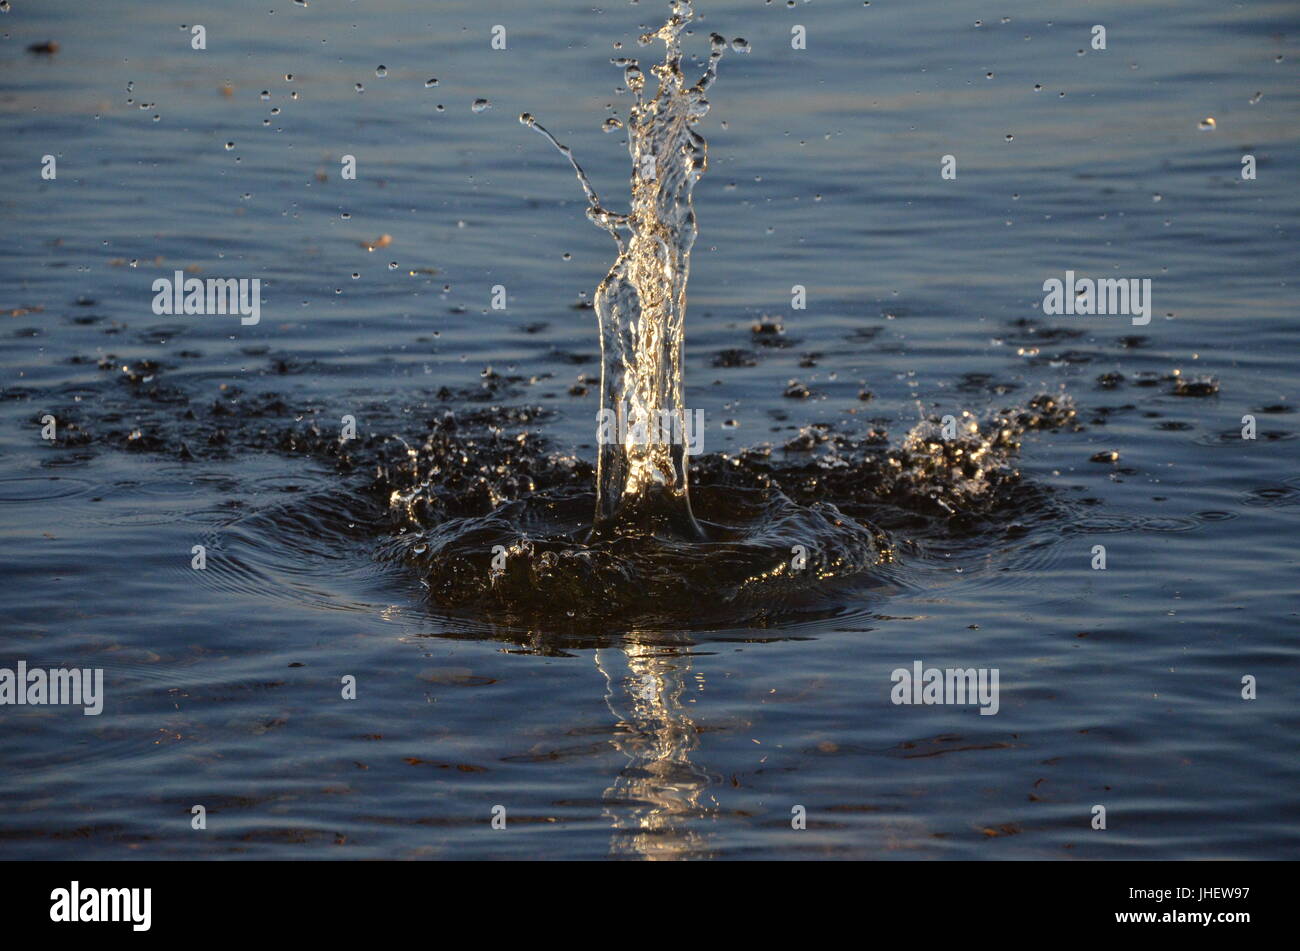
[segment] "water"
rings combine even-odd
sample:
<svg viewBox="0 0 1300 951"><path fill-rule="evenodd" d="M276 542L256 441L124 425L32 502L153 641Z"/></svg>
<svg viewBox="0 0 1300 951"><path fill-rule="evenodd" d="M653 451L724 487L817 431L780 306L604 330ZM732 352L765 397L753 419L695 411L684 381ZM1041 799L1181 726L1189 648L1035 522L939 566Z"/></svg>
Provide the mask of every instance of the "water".
<svg viewBox="0 0 1300 951"><path fill-rule="evenodd" d="M708 66L698 81L689 87L682 71L680 37L695 15L689 0L673 4L673 14L661 29L640 37L641 46L660 39L665 45L664 60L652 69L659 86L650 100L645 97L645 76L636 60L621 56L613 62L624 66L625 85L635 98L628 121L632 200L630 213L620 215L607 211L568 148L561 145L526 112L520 120L543 134L571 161L589 203L588 217L614 239L620 254L594 296L602 353L599 445L595 526L597 532L626 522L634 531L657 517L679 535L697 541L704 537L690 510L687 453L696 436L691 423L698 417L685 407L682 359L690 256L697 231L691 193L707 166L707 143L694 127L708 112L707 90L714 83L726 40L712 33Z"/></svg>
<svg viewBox="0 0 1300 951"><path fill-rule="evenodd" d="M643 450L651 483L681 487L704 542L668 524L590 536L604 445L599 285L611 272L607 239L580 224L588 203L514 117L530 112L577 154L600 195L618 195L639 131L608 61L662 22L668 4L538 12L515 3L392 3L206 9L207 51L156 4L17 6L0 20L0 166L5 174L0 426L0 665L103 667L108 698L99 718L64 708L0 707L0 847L8 857L1283 857L1295 853L1296 515L1294 224L1298 201L1294 13L1287 4L1096 3L1086 13L1014 2L996 17L965 1L934 11L884 5L699 3L681 45L688 77L708 69L714 30L735 50L695 129L709 138L708 172L698 184L679 393L660 379L644 407L704 411L701 455ZM262 280L262 320L151 314L152 282L175 271ZM1065 273L1153 279L1152 321L1042 314L1042 283ZM1000 670L1001 709L891 704L891 672L915 662ZM668 293L660 319L681 320L686 305ZM1107 25L1109 49L1089 48L1094 23ZM1094 804L1107 805L1108 830L1089 828ZM1258 677L1258 700L1240 699L1242 676ZM60 423L53 445L39 438L46 413ZM1242 415L1256 416L1259 439L1241 440ZM1258 179L1240 178L1242 154L1257 157ZM196 803L208 808L209 830L190 829ZM45 153L57 156L58 179L39 178ZM789 48L793 25L807 28L808 50ZM341 156L356 157L357 180L340 178ZM808 829L790 829L793 806L807 808Z"/></svg>

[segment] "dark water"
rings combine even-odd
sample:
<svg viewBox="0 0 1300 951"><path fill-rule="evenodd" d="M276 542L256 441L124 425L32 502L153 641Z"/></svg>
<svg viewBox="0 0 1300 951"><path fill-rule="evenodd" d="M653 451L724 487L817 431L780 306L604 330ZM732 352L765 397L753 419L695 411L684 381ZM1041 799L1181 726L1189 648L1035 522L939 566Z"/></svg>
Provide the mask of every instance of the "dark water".
<svg viewBox="0 0 1300 951"><path fill-rule="evenodd" d="M539 537L588 518L601 364L590 296L612 257L565 165L516 116L530 110L574 150L603 194L620 195L629 175L620 132L601 134L635 36L662 21L667 4L381 3L13 3L0 17L0 166L6 242L0 252L0 618L0 666L103 668L107 698L98 718L71 707L0 707L0 853L8 857L523 857L1282 858L1297 853L1297 401L1297 10L1289 3L942 4L701 2L689 52L705 57L709 30L746 38L753 52L726 56L705 122L711 168L694 192L698 225L686 323L686 403L708 420L691 487L701 515L751 526L732 563L869 521L892 557L832 586L794 584L746 601L722 559L684 585L671 560L648 556L609 601L541 540L503 584L509 605L479 597L491 544L540 518ZM261 279L262 319L154 315L152 281L192 267L196 276ZM891 704L891 671L914 663L1000 671L1000 710ZM1043 315L1042 283L1065 274L1152 279L1152 318ZM990 462L974 476L922 420L977 418ZM342 416L356 417L357 440L337 442ZM357 156L358 180L340 179L341 155ZM792 25L807 27L807 51L789 49ZM207 27L207 51L189 48L195 21ZM1092 25L1107 27L1107 50L1090 49ZM60 421L54 443L40 438L46 413ZM207 807L208 829L191 829L192 805ZM790 309L793 284L807 287L807 309ZM57 180L41 180L44 154L57 156ZM1241 179L1242 155L1256 156L1258 178ZM207 546L207 569L191 569L192 546ZM495 24L507 27L507 50L490 49Z"/></svg>

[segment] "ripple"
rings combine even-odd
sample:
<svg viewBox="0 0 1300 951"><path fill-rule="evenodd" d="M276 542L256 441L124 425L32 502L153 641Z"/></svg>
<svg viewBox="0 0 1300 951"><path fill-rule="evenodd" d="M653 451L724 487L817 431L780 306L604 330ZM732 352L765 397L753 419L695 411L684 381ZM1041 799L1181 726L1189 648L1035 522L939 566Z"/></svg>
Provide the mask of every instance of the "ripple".
<svg viewBox="0 0 1300 951"><path fill-rule="evenodd" d="M71 498L88 493L94 487L94 483L81 479L64 477L14 477L0 480L0 503L17 503L40 502Z"/></svg>

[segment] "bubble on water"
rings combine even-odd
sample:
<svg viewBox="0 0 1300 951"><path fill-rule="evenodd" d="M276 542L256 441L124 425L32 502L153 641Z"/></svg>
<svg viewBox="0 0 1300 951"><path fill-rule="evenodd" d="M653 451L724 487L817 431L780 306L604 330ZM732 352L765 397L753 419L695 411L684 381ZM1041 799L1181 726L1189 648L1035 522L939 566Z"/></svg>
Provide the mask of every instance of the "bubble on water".
<svg viewBox="0 0 1300 951"><path fill-rule="evenodd" d="M750 46L747 40L741 37L736 37L731 42L731 46L732 50L738 53L748 53L750 50Z"/></svg>
<svg viewBox="0 0 1300 951"><path fill-rule="evenodd" d="M438 80L435 78L431 78L426 80L424 84L426 88L430 88L434 87L438 85Z"/></svg>
<svg viewBox="0 0 1300 951"><path fill-rule="evenodd" d="M481 113L491 108L491 104L489 100L485 98L476 98L472 104L471 109L473 113Z"/></svg>
<svg viewBox="0 0 1300 951"><path fill-rule="evenodd" d="M610 117L605 120L602 125L602 130L606 133L613 132L623 127L623 123L617 117Z"/></svg>
<svg viewBox="0 0 1300 951"><path fill-rule="evenodd" d="M377 67L375 71L375 75L380 78L386 77L388 72L387 67L381 64Z"/></svg>
<svg viewBox="0 0 1300 951"><path fill-rule="evenodd" d="M1216 120L1212 117L1207 117L1198 122L1198 129L1202 131L1213 131L1216 127Z"/></svg>

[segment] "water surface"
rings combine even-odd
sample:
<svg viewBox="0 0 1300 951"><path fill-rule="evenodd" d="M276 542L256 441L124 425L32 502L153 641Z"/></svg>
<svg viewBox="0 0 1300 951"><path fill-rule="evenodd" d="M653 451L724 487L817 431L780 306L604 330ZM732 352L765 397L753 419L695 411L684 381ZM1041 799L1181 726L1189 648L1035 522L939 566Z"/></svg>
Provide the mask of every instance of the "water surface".
<svg viewBox="0 0 1300 951"><path fill-rule="evenodd" d="M399 437L457 481L454 506L496 505L472 469L490 458L509 498L593 486L600 365L592 296L614 252L561 159L516 119L530 111L575 152L602 196L627 197L626 130L601 133L606 117L628 118L616 58L662 21L668 4L590 6L494 2L171 5L14 2L0 17L0 202L8 239L0 253L0 665L103 667L108 697L99 718L64 707L0 709L0 850L7 857L1284 858L1297 849L1296 410L1297 14L1287 2L1030 4L698 3L701 19L684 43L697 76L714 31L748 40L749 55L727 55L705 119L710 168L699 184L684 355L685 403L708 421L691 493L715 512L744 506L751 481L774 475L801 506L819 494L887 533L894 560L835 588L716 615L707 591L656 613L604 615L546 587L542 618L442 605L410 557L389 494L416 488ZM1042 393L1075 411L1024 431L972 493L939 457L913 481L886 481L871 452L898 453L925 419L1019 413ZM262 321L153 315L151 282L175 271L263 280ZM1044 316L1041 283L1065 273L1153 279L1153 319ZM920 659L928 666L998 668L1001 708L893 706L889 673ZM337 445L342 416L356 417L358 440ZM60 440L40 439L44 414L60 419ZM194 20L207 27L207 51L189 48ZM358 157L357 181L339 178L341 155ZM207 806L208 830L190 829L193 804ZM40 179L42 155L57 156L58 179ZM807 27L808 50L789 48L793 25ZM1258 440L1239 438L1244 414L1257 417ZM1242 676L1258 678L1258 700L1241 700ZM1088 46L1096 23L1107 26L1108 50ZM1093 805L1107 806L1108 829L1090 829ZM208 569L191 570L192 546L207 546ZM1242 155L1257 157L1258 179L1241 179ZM790 309L794 284L807 288L807 309ZM808 829L791 830L793 806L806 807Z"/></svg>

